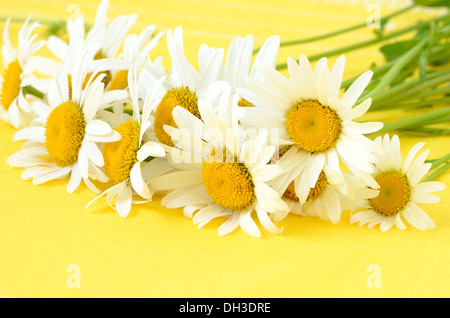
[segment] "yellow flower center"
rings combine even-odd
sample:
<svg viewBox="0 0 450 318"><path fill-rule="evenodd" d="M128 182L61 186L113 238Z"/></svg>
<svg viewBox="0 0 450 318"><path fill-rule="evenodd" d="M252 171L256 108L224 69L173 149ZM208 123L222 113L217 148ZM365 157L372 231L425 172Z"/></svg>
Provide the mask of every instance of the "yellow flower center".
<svg viewBox="0 0 450 318"><path fill-rule="evenodd" d="M1 103L5 110L8 110L10 105L13 101L19 94L20 90L22 69L19 62L16 59L16 61L9 63L5 71L4 76L3 86L1 92L0 99L1 97Z"/></svg>
<svg viewBox="0 0 450 318"><path fill-rule="evenodd" d="M322 193L325 189L328 183L325 173L322 171L319 176L314 188L311 188L307 198L306 201L311 201L315 199L322 194ZM289 184L289 185L285 191L286 192L282 195L295 201L299 201L299 199L295 192L295 190L294 181Z"/></svg>
<svg viewBox="0 0 450 318"><path fill-rule="evenodd" d="M203 183L206 190L215 203L227 209L234 211L240 211L250 206L253 202L255 198L253 181L249 172L244 164L237 162L237 158L226 156L225 148L222 153L214 154L214 151L209 159L203 163L202 172Z"/></svg>
<svg viewBox="0 0 450 318"><path fill-rule="evenodd" d="M101 72L96 74L96 75L92 81L96 79L100 74L106 74L106 76L102 79L102 83L104 83L105 87L106 87L111 80L112 76L110 71L104 71L106 72ZM68 74L68 81L69 99L72 99L72 89L71 74ZM84 81L82 85L82 89L85 89L93 73L87 73L84 79ZM93 60L97 60L105 58L105 57L101 51L98 51L95 56Z"/></svg>
<svg viewBox="0 0 450 318"><path fill-rule="evenodd" d="M271 159L272 163L274 163L278 162L281 157L288 151L291 149L292 145L286 145L288 146L284 146L280 147L278 153L275 152Z"/></svg>
<svg viewBox="0 0 450 318"><path fill-rule="evenodd" d="M245 107L254 107L254 105L245 99L241 98L238 102L238 106Z"/></svg>
<svg viewBox="0 0 450 318"><path fill-rule="evenodd" d="M123 90L128 87L128 70L119 70L119 72L118 70L113 78L112 77L111 83L108 89L109 90Z"/></svg>
<svg viewBox="0 0 450 318"><path fill-rule="evenodd" d="M115 128L122 136L120 140L115 142L105 143L103 147L104 166L107 176L116 183L124 182L128 177L133 166L137 161L137 152L139 149L139 141L140 129L138 124L134 120L131 119Z"/></svg>
<svg viewBox="0 0 450 318"><path fill-rule="evenodd" d="M314 188L311 188L306 201L311 201L318 197L324 190L328 182L327 177L326 179L326 174L322 171L319 176ZM283 195L283 196L291 199L298 202L299 200L298 196L296 195L294 181L292 181L288 186ZM272 162L275 163L288 151L293 147L289 144L288 146L284 146L279 149L278 155L275 154L272 158Z"/></svg>
<svg viewBox="0 0 450 318"><path fill-rule="evenodd" d="M106 74L106 75L102 80L105 86L106 87L111 80L112 79L112 75L110 71L105 71L103 72L97 73L97 75L93 78L95 79L100 74ZM94 57L94 60L98 60L106 58L106 57L101 50L99 50ZM92 73L88 73L86 76L83 86L83 90L85 87L89 79L92 75Z"/></svg>
<svg viewBox="0 0 450 318"><path fill-rule="evenodd" d="M59 166L64 167L73 164L77 160L79 151L85 134L85 126L86 126L83 113L78 105L72 101L67 101L58 106L52 111L48 117L45 129L46 142L45 143L46 149L53 161Z"/></svg>
<svg viewBox="0 0 450 318"><path fill-rule="evenodd" d="M317 100L309 100L297 104L289 112L286 119L286 123L289 135L291 139L299 148L312 153L324 151L334 146L339 136L342 129L341 120L334 110L326 106L321 105Z"/></svg>
<svg viewBox="0 0 450 318"><path fill-rule="evenodd" d="M72 99L72 79L71 74L68 74L68 95L69 99Z"/></svg>
<svg viewBox="0 0 450 318"><path fill-rule="evenodd" d="M384 172L378 175L375 179L380 187L378 196L369 200L372 207L375 211L384 215L387 216L395 215L405 207L410 198L411 188L407 179L404 175L397 171L392 171L388 172Z"/></svg>
<svg viewBox="0 0 450 318"><path fill-rule="evenodd" d="M177 127L172 115L173 110L177 105L184 108L200 119L201 117L198 108L198 103L197 98L193 92L189 91L189 89L181 87L169 90L163 97L155 112L154 128L155 134L160 142L170 146L174 145L169 135L164 130L164 125L175 127Z"/></svg>

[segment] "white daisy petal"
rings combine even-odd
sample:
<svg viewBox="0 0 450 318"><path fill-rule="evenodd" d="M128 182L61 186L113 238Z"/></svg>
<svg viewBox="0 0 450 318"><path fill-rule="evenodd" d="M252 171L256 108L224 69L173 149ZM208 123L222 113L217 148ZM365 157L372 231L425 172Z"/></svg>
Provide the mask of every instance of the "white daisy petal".
<svg viewBox="0 0 450 318"><path fill-rule="evenodd" d="M184 186L190 186L195 184L199 182L200 178L197 171L178 171L155 178L150 184L151 187L156 190L161 191L176 189L176 188Z"/></svg>
<svg viewBox="0 0 450 318"><path fill-rule="evenodd" d="M109 188L107 192L106 190L106 200L109 206L115 210L116 212L117 210L115 204L115 200L118 193L122 191L123 191L123 189L128 187L127 183L127 179L126 181L116 184Z"/></svg>
<svg viewBox="0 0 450 318"><path fill-rule="evenodd" d="M45 143L46 138L45 135L45 127L33 126L31 127L27 127L22 129L18 131L14 134L13 139L15 141L25 140L29 140L42 143Z"/></svg>
<svg viewBox="0 0 450 318"><path fill-rule="evenodd" d="M329 99L336 98L338 97L340 91L342 79L345 67L345 55L341 55L337 60L334 65L331 72L330 77L330 84L328 88L328 93Z"/></svg>
<svg viewBox="0 0 450 318"><path fill-rule="evenodd" d="M142 162L143 161L147 158L151 156L154 157L164 157L165 155L165 151L163 147L159 144L153 141L149 141L141 146L137 153L137 157L138 161Z"/></svg>
<svg viewBox="0 0 450 318"><path fill-rule="evenodd" d="M431 163L426 163L428 164L423 164L421 167L414 171L414 173L411 172L411 168L407 173L407 175L410 185L410 186L414 186L427 174L430 169L432 165Z"/></svg>
<svg viewBox="0 0 450 318"><path fill-rule="evenodd" d="M239 226L240 218L240 213L238 212L233 212L230 217L219 227L218 232L221 236L228 234L234 230Z"/></svg>
<svg viewBox="0 0 450 318"><path fill-rule="evenodd" d="M273 68L275 67L277 55L279 50L280 41L280 37L277 35L273 35L265 41L255 58L255 61L250 71L249 78L259 78L258 70L255 66L258 62L269 66Z"/></svg>
<svg viewBox="0 0 450 318"><path fill-rule="evenodd" d="M402 215L406 220L410 224L420 230L425 231L429 229L434 229L435 225L432 219L418 206L414 202L409 202L403 211Z"/></svg>
<svg viewBox="0 0 450 318"><path fill-rule="evenodd" d="M198 205L207 205L212 201L206 193L197 191L184 191L183 193L175 191L165 196L161 201L161 205L169 209L178 208L185 206L189 204ZM198 187L192 187L197 188Z"/></svg>
<svg viewBox="0 0 450 318"><path fill-rule="evenodd" d="M199 205L186 205L183 210L183 214L187 217L192 219L193 217L193 213L194 213L198 210L204 207L205 206Z"/></svg>
<svg viewBox="0 0 450 318"><path fill-rule="evenodd" d="M315 95L320 103L324 105L327 105L329 98L328 92L330 71L327 66L327 59L323 56L317 63L315 67L314 74L314 79L316 91Z"/></svg>
<svg viewBox="0 0 450 318"><path fill-rule="evenodd" d="M98 135L86 134L85 136L85 140L92 142L97 142L102 143L113 142L121 140L121 136L120 133L114 130L112 130L109 134L105 135Z"/></svg>
<svg viewBox="0 0 450 318"><path fill-rule="evenodd" d="M440 202L440 197L436 195L427 193L422 193L415 191L414 190L411 194L411 201L413 201L415 203L420 203L431 204Z"/></svg>
<svg viewBox="0 0 450 318"><path fill-rule="evenodd" d="M82 178L88 178L88 177L89 161L88 163L89 158L88 153L87 154L88 149L86 145L89 143L85 141L82 145L79 150L78 158L78 162L79 168L81 175Z"/></svg>
<svg viewBox="0 0 450 318"><path fill-rule="evenodd" d="M151 199L152 195L147 185L144 181L142 177L140 162L136 162L133 166L130 172L130 178L129 178L134 191L140 196L143 198L148 200Z"/></svg>
<svg viewBox="0 0 450 318"><path fill-rule="evenodd" d="M11 104L8 109L9 118L13 127L17 129L18 128L20 127L21 119L20 111L17 102L17 97Z"/></svg>
<svg viewBox="0 0 450 318"><path fill-rule="evenodd" d="M198 225L198 229L202 227L213 219L219 217L227 216L230 213L226 211L221 207L217 205L211 205L200 210L194 215L193 219L193 223Z"/></svg>
<svg viewBox="0 0 450 318"><path fill-rule="evenodd" d="M33 166L33 167L26 169L21 175L22 180L27 180L32 178L44 176L55 172L59 170L58 167L52 166Z"/></svg>
<svg viewBox="0 0 450 318"><path fill-rule="evenodd" d="M247 233L252 236L257 238L261 237L261 233L256 224L253 220L251 216L251 211L247 211L249 212L244 212L240 213L239 218L239 223L242 229Z"/></svg>
<svg viewBox="0 0 450 318"><path fill-rule="evenodd" d="M86 147L86 153L89 159L96 165L100 167L104 166L104 161L102 153L96 144L88 141L84 141L82 147Z"/></svg>
<svg viewBox="0 0 450 318"><path fill-rule="evenodd" d="M380 230L383 232L385 232L389 230L395 223L395 217L393 216L391 216L387 218L386 217L380 225Z"/></svg>
<svg viewBox="0 0 450 318"><path fill-rule="evenodd" d="M44 174L46 175L37 176L33 178L33 184L36 185L44 183L53 180L66 178L71 171L72 167L63 167L65 168L57 169L57 170L50 173Z"/></svg>
<svg viewBox="0 0 450 318"><path fill-rule="evenodd" d="M406 227L403 222L401 218L399 212L396 216L395 214L395 224L397 227L397 228L401 230L405 230L406 228Z"/></svg>
<svg viewBox="0 0 450 318"><path fill-rule="evenodd" d="M302 82L305 86L305 92L309 93L309 95L305 96L306 99L315 97L313 92L315 92L313 82L314 84L312 68L309 62L309 61L305 55L301 55L299 62L300 73L302 80Z"/></svg>
<svg viewBox="0 0 450 318"><path fill-rule="evenodd" d="M98 135L106 135L111 134L112 130L111 126L107 123L101 120L97 119L94 119L87 123L85 130L87 134Z"/></svg>
<svg viewBox="0 0 450 318"><path fill-rule="evenodd" d="M421 142L419 143L417 143L408 153L403 163L402 168L401 170L404 175L408 170L415 157L418 152L425 144L426 143Z"/></svg>
<svg viewBox="0 0 450 318"><path fill-rule="evenodd" d="M68 193L72 193L77 189L81 182L82 177L77 163L76 161L72 167L71 175L67 186L67 191Z"/></svg>
<svg viewBox="0 0 450 318"><path fill-rule="evenodd" d="M277 228L270 218L269 217L267 212L257 205L256 206L256 210L258 218L261 223L262 226L269 232L273 234L280 234L283 230L283 228Z"/></svg>
<svg viewBox="0 0 450 318"><path fill-rule="evenodd" d="M372 77L373 73L372 71L367 71L361 75L348 89L344 94L340 101L341 104L346 106L348 108L352 107L360 96L370 81Z"/></svg>
<svg viewBox="0 0 450 318"><path fill-rule="evenodd" d="M340 113L340 117L341 116L343 120L350 120L361 117L363 115L368 111L371 105L372 100L371 98L367 98L357 106L353 108L349 108L344 111L345 112Z"/></svg>
<svg viewBox="0 0 450 318"><path fill-rule="evenodd" d="M414 191L418 193L428 193L440 191L444 190L446 187L447 186L443 183L435 181L429 181L427 182L423 182L418 184L414 186Z"/></svg>
<svg viewBox="0 0 450 318"><path fill-rule="evenodd" d="M360 226L362 226L366 224L370 221L370 218L376 213L373 211L362 211L364 212L359 212L352 214L349 220L349 222L350 224L359 223Z"/></svg>
<svg viewBox="0 0 450 318"><path fill-rule="evenodd" d="M121 189L122 190L117 193L115 200L115 206L117 211L120 216L124 218L127 217L131 209L132 201L132 193L131 188L126 186Z"/></svg>

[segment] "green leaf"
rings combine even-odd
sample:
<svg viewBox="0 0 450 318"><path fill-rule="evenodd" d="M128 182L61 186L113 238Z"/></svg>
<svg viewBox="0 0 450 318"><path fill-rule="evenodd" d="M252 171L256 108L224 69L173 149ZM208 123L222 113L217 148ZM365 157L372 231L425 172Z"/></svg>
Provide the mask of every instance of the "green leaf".
<svg viewBox="0 0 450 318"><path fill-rule="evenodd" d="M427 65L428 55L428 51L423 51L420 56L418 61L419 69L419 76L421 81L423 82L426 80L427 76Z"/></svg>
<svg viewBox="0 0 450 318"><path fill-rule="evenodd" d="M401 56L406 52L407 52L417 44L420 42L421 38L414 38L414 39L402 41L399 41L385 45L380 48L381 53L385 56L386 61L391 61Z"/></svg>
<svg viewBox="0 0 450 318"><path fill-rule="evenodd" d="M447 64L450 60L450 58L442 58L444 59L437 60L430 63L431 65L436 67L441 66Z"/></svg>
<svg viewBox="0 0 450 318"><path fill-rule="evenodd" d="M450 1L448 0L414 0L414 2L416 5L432 7L449 7L450 9Z"/></svg>
<svg viewBox="0 0 450 318"><path fill-rule="evenodd" d="M65 33L67 32L66 26L66 22L64 21L60 21L50 24L49 25L47 31L48 35L60 36Z"/></svg>

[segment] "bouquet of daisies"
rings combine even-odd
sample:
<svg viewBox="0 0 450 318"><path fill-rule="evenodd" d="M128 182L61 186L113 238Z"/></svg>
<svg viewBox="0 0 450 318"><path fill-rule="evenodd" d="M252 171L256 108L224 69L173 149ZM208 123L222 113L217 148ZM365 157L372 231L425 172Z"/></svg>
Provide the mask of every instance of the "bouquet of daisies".
<svg viewBox="0 0 450 318"><path fill-rule="evenodd" d="M253 36L234 37L226 51L202 45L198 53L198 71L189 61L184 53L182 27L157 33L153 24L138 34L128 34L138 16L119 16L107 22L108 0L102 0L94 24L87 30L83 14L66 22L68 40L53 35L44 40L36 40L38 23L27 20L19 31L18 47L13 47L9 39L9 19L4 27L2 52L5 70L0 82L1 119L18 129L13 140L24 141L22 149L7 159L9 166L25 168L22 179L31 179L35 185L58 179L68 179L67 190L71 194L83 183L96 195L87 206L102 198L122 217L126 217L134 204L146 204L156 192L162 194L161 205L167 209L182 208L184 214L200 227L217 217L225 220L218 230L222 236L239 227L254 237L261 237L261 232L255 220L268 232L278 235L283 229L276 224L290 214L315 216L336 224L345 210L351 210L350 222L372 227L378 224L383 232L394 226L405 230L405 221L421 230L434 229L434 222L417 204L439 202L439 197L431 193L445 189L445 184L435 181L421 182L434 163L426 161L429 151L419 152L425 143L418 143L402 160L399 136L386 134L373 140L364 135L380 132L384 123L357 121L367 112L378 95L364 95L375 71L366 71L343 88L343 76L346 59L342 54L330 68L325 57L320 58L313 69L307 56L286 60L288 78L275 67L281 39L275 35L267 39L254 58ZM150 53L165 36L172 65L169 71L164 70L161 57L150 59ZM56 58L43 57L36 54L45 44Z"/></svg>

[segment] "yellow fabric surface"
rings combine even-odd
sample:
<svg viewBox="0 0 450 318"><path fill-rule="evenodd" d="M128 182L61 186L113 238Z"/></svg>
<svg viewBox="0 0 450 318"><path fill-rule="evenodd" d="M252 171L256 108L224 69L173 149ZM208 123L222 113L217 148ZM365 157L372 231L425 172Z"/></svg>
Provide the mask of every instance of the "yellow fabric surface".
<svg viewBox="0 0 450 318"><path fill-rule="evenodd" d="M422 232L408 225L404 232L394 228L383 234L377 227L371 229L348 223L349 213L345 212L337 225L312 217L289 216L278 224L285 229L279 236L263 232L262 239L255 239L239 229L224 237L218 236L217 229L223 220L216 220L199 229L179 209L169 210L160 207L158 195L150 203L134 207L127 218L121 218L102 200L97 201L87 211L84 206L95 197L83 184L73 195L66 192L67 179L36 186L20 177L23 169L9 167L6 163L7 157L20 150L22 143L11 140L16 129L0 122L0 296L7 297L450 297L449 267L450 263L450 172L437 180L447 184L447 189L437 193L443 200L436 205L421 205L437 225L434 231ZM109 18L124 14L139 13L138 23L131 29L134 33L153 23L160 31L183 25L184 45L188 59L196 66L198 48L203 43L216 47L227 47L234 36L254 34L256 47L272 34L280 35L282 41L312 36L366 21L370 14L367 10L369 3L380 3L381 14L391 13L406 1L389 1L199 0L110 0ZM77 3L88 21L93 22L99 1L76 0L50 1L26 0L9 1L0 0L1 16L32 17L46 19L66 19L69 4ZM285 62L288 55L297 58L303 53L309 55L374 36L372 30L364 29L328 40L280 49L278 63ZM383 58L375 46L347 54L345 79L367 69L373 61L381 63ZM429 158L437 158L449 152L450 137L423 139L400 135L403 156L418 142L423 140L431 151ZM394 19L390 27L400 27L436 13L421 9ZM151 57L164 56L164 66L171 66L164 37L160 45L152 52ZM369 115L391 121L405 113L397 112ZM79 273L80 288L70 288L74 264ZM14 22L9 33L15 44L20 24ZM380 288L369 283L376 273ZM332 65L337 57L331 57L327 65Z"/></svg>

